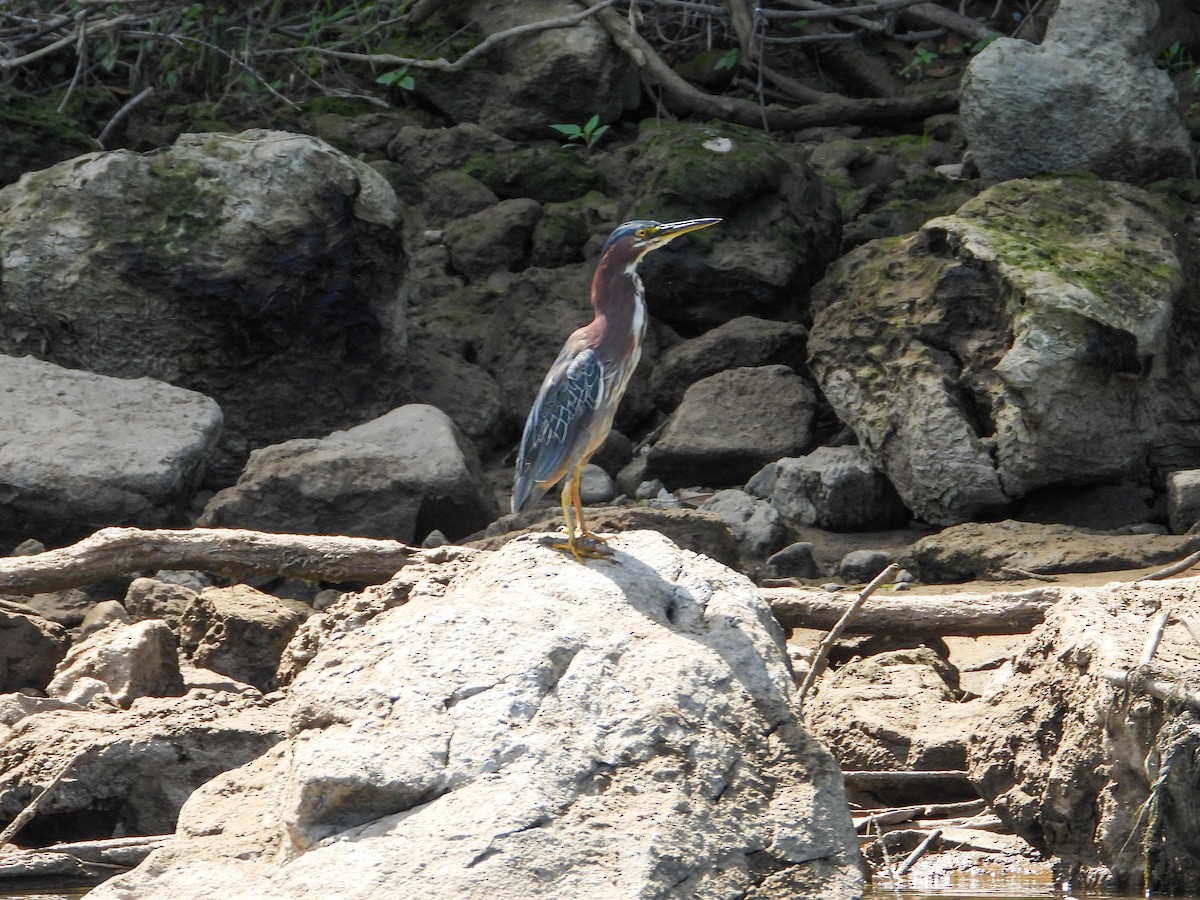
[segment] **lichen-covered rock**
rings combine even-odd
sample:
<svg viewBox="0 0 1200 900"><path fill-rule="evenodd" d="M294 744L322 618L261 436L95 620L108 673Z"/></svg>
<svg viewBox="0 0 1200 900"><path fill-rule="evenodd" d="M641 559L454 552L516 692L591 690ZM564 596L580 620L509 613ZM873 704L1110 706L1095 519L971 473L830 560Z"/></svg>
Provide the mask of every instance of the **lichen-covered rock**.
<svg viewBox="0 0 1200 900"><path fill-rule="evenodd" d="M147 378L124 379L71 370L32 358L16 359L0 355L0 485L0 545L31 538L57 545L71 543L108 524L150 527L178 524L214 452L222 429L222 412L213 399Z"/></svg>
<svg viewBox="0 0 1200 900"><path fill-rule="evenodd" d="M1060 0L1041 44L1006 37L995 40L970 60L963 78L961 94L962 120L974 160L985 178L1002 180L1038 174L1088 170L1108 179L1144 183L1172 176L1191 177L1195 172L1195 157L1169 73L1155 65L1149 34L1160 12L1154 0Z"/></svg>
<svg viewBox="0 0 1200 900"><path fill-rule="evenodd" d="M856 844L837 767L798 721L794 682L777 624L749 581L702 557L685 553L657 534L639 531L610 542L619 563L581 564L540 544L546 535L517 540L441 577L430 571L424 590L407 589L408 602L362 622L346 618L291 685L291 734L285 749L212 783L191 798L174 841L133 871L96 889L98 898L207 898L218 892L259 898L378 897L381 884L398 895L461 900L573 897L685 896L699 900L737 895L851 897L861 894Z"/></svg>
<svg viewBox="0 0 1200 900"><path fill-rule="evenodd" d="M441 410L422 404L409 404L369 422L317 439L298 439L254 451L238 483L214 495L204 510L201 524L299 533L338 534L392 539L412 543L436 528L453 539L483 528L499 514L496 501L482 476L474 449Z"/></svg>
<svg viewBox="0 0 1200 900"><path fill-rule="evenodd" d="M405 309L398 297L405 259L397 199L382 175L314 138L278 132L251 131L240 134L183 134L171 148L144 154L122 150L89 154L26 176L0 192L0 352L32 355L66 366L118 377L147 376L213 396L225 411L228 466L238 465L247 448L368 418L396 405L394 374L404 361Z"/></svg>
<svg viewBox="0 0 1200 900"><path fill-rule="evenodd" d="M1156 197L1129 185L1075 178L1008 181L980 194L953 215L932 220L916 235L864 245L838 261L817 291L816 314L808 345L812 371L838 416L854 430L870 461L884 470L906 504L920 519L944 525L1003 507L1040 487L1111 480L1143 471L1146 458L1175 464L1197 442L1191 352L1197 326L1182 309L1185 261L1174 216Z"/></svg>

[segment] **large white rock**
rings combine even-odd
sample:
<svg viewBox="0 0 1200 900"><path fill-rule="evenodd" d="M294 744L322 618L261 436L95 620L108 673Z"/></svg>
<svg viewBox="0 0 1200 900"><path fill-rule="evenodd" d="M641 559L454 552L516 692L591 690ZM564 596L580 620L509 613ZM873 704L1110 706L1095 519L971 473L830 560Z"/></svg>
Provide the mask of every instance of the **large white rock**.
<svg viewBox="0 0 1200 900"><path fill-rule="evenodd" d="M301 638L320 649L292 684L290 739L265 757L202 788L185 806L177 840L133 871L95 890L93 899L230 896L268 898L589 898L758 896L851 898L862 895L855 841L836 764L798 723L793 679L779 629L749 580L710 560L681 550L657 533L631 532L612 539L613 561L582 564L526 535L493 552L467 552L448 565L416 564L388 585L346 598L309 622Z"/></svg>
<svg viewBox="0 0 1200 900"><path fill-rule="evenodd" d="M77 539L105 525L157 526L169 523L186 507L218 440L223 414L215 401L201 394L146 378L124 379L71 370L32 358L0 357L0 540L10 545L31 537L46 543Z"/></svg>

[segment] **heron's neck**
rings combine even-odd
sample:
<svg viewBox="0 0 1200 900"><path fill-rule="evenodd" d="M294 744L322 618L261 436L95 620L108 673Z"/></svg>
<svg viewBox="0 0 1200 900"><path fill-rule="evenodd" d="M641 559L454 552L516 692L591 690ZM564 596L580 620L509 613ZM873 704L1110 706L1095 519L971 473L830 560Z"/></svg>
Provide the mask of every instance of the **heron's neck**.
<svg viewBox="0 0 1200 900"><path fill-rule="evenodd" d="M628 334L631 340L639 344L645 332L647 316L642 283L633 267L613 270L603 265L597 269L593 279L591 295L595 316L603 331L623 336Z"/></svg>

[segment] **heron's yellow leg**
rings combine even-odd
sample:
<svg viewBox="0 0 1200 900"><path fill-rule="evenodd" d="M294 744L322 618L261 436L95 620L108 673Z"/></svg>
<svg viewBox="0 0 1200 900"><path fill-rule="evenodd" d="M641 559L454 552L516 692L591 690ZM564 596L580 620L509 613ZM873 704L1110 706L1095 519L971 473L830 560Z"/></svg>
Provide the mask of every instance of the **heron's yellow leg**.
<svg viewBox="0 0 1200 900"><path fill-rule="evenodd" d="M580 494L582 471L582 466L576 470L571 482L571 499L575 513L579 537L586 538L602 544L605 543L605 539L587 529L585 522Z"/></svg>
<svg viewBox="0 0 1200 900"><path fill-rule="evenodd" d="M580 487L581 467L564 483L561 494L561 504L567 535L567 543L553 545L555 549L568 550L581 563L588 559L602 559L608 557L612 552L603 546L603 539L586 530L579 493ZM602 546L589 546L582 543L585 538L600 544ZM575 520L571 516L572 508L575 513Z"/></svg>

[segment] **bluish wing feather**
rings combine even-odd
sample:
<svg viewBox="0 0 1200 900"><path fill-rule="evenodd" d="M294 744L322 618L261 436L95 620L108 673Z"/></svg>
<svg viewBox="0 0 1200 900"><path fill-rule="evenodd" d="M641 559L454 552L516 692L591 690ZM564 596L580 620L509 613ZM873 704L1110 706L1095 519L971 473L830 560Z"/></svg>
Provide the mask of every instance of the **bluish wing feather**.
<svg viewBox="0 0 1200 900"><path fill-rule="evenodd" d="M604 383L602 366L596 354L587 347L576 353L569 344L547 375L527 419L518 456L512 508L516 511L531 508L548 488L563 477L573 458L582 452L587 436L587 426L592 421L603 398Z"/></svg>

